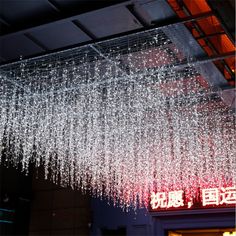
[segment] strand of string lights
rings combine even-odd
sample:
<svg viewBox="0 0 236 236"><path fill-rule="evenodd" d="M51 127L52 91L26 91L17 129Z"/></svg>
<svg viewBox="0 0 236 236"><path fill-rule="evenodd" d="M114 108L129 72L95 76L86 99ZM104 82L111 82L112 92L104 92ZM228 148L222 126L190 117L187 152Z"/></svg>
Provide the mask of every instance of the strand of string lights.
<svg viewBox="0 0 236 236"><path fill-rule="evenodd" d="M75 49L68 52L64 52L31 60L24 61L1 68L0 93L0 138L2 158L17 166L21 165L23 171L27 173L30 164L44 167L45 178L50 178L53 182L90 192L94 196L103 198L124 209L143 207L148 207L149 196L152 191L166 191L184 189L188 199L198 194L199 188L222 187L235 183L234 174L236 148L235 116L223 103L217 94L212 93L210 86L202 82L203 78L193 65L189 64L183 52L175 46L161 29L155 29L125 37ZM177 68L180 63L186 63L185 67Z"/></svg>

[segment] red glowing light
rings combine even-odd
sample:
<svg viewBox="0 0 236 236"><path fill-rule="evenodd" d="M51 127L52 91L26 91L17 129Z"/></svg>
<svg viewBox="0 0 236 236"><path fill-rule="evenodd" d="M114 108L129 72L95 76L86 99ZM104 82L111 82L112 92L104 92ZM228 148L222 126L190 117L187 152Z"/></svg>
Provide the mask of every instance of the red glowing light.
<svg viewBox="0 0 236 236"><path fill-rule="evenodd" d="M199 205L203 207L208 206L232 206L236 204L236 186L232 186L234 187L216 188L212 188L202 189L201 192L200 196L201 196L198 201L198 207ZM161 192L152 192L151 194L150 205L152 210L160 209L177 208L190 208L194 207L193 199L184 199L184 191L182 190L177 190L179 191Z"/></svg>

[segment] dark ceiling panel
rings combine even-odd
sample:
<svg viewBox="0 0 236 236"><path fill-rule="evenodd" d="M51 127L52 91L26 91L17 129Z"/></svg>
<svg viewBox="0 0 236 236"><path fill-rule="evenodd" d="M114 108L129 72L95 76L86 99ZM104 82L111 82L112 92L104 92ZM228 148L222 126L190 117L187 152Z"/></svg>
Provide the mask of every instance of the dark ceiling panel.
<svg viewBox="0 0 236 236"><path fill-rule="evenodd" d="M36 18L41 17L46 14L55 14L55 12L51 6L49 5L47 0L1 0L0 3L0 15L5 19L11 24L16 23L16 21L18 21L22 22L26 20L32 20Z"/></svg>
<svg viewBox="0 0 236 236"><path fill-rule="evenodd" d="M4 20L4 21L8 23L7 27L0 29L0 35L3 35L15 32L32 27L32 26L37 25L37 26L43 24L45 21L50 22L59 17L59 14L47 0L0 0L0 18Z"/></svg>
<svg viewBox="0 0 236 236"><path fill-rule="evenodd" d="M72 17L87 12L110 6L117 4L128 4L129 0L64 0L4 0L0 0L0 19L3 19L9 23L11 27L5 28L1 28L0 34L3 35L20 31L39 26L43 24L48 24L60 20Z"/></svg>
<svg viewBox="0 0 236 236"><path fill-rule="evenodd" d="M150 17L152 21L161 21L159 22L166 20L166 19L175 17L175 13L173 11L169 6L167 2L164 0L160 0L158 1L152 1L142 4L141 3L141 8L145 10L148 14Z"/></svg>
<svg viewBox="0 0 236 236"><path fill-rule="evenodd" d="M59 9L64 9L62 10L73 12L73 11L78 13L76 14L83 13L97 9L121 3L126 1L128 0L48 0L56 5Z"/></svg>
<svg viewBox="0 0 236 236"><path fill-rule="evenodd" d="M114 8L108 8L102 9L98 11L95 11L78 16L78 20L80 24L81 24L85 27L94 35L98 38L99 38L128 31L137 29L142 27L142 26L137 20L129 11L126 7L122 6Z"/></svg>
<svg viewBox="0 0 236 236"><path fill-rule="evenodd" d="M75 25L72 23L68 21L69 22L60 22L49 24L45 26L37 28L29 33L31 35L49 49L51 49L51 50L76 44L91 40L91 38L82 31Z"/></svg>
<svg viewBox="0 0 236 236"><path fill-rule="evenodd" d="M9 36L2 38L0 38L0 57L2 57L7 60L19 59L22 55L22 57L31 55L43 52L43 51L44 50L34 43L29 39L23 35L19 35L15 36Z"/></svg>

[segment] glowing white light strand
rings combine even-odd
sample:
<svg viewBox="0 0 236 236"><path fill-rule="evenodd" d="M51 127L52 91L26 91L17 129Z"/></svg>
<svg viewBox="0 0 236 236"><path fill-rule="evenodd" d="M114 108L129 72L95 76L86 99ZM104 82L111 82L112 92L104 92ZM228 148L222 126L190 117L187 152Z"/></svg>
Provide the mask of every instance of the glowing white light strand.
<svg viewBox="0 0 236 236"><path fill-rule="evenodd" d="M136 38L124 49L110 46L105 53L114 63L99 56L93 57L87 52L75 52L67 57L62 55L54 58L50 57L40 61L23 63L19 66L7 68L1 78L13 78L15 83L8 83L9 79L0 79L0 140L3 144L2 156L16 165L20 163L26 173L31 162L38 166L43 165L46 178L50 177L54 182L91 192L95 196L104 197L123 207L148 206L149 192L175 191L182 188L189 199L197 193L199 188L223 187L235 182L234 173L236 150L235 117L221 101L210 96L212 91L201 86L197 79L199 75L191 65L180 71L173 67L163 71L163 66L177 64L186 59L160 30L145 45ZM15 84L17 83L24 87L25 91Z"/></svg>

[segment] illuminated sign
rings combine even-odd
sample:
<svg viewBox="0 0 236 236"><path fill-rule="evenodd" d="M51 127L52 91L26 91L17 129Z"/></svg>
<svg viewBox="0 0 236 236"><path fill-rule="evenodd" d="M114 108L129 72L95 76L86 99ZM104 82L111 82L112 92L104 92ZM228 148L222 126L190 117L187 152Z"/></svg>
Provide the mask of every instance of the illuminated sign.
<svg viewBox="0 0 236 236"><path fill-rule="evenodd" d="M194 199L186 200L184 196L184 192L183 190L164 192L153 192L151 193L150 202L150 206L152 210L175 208L192 208L198 206L196 207L215 206L234 206L236 203L236 186L232 187L220 188L214 188L202 189L201 192L200 196L198 199Z"/></svg>

